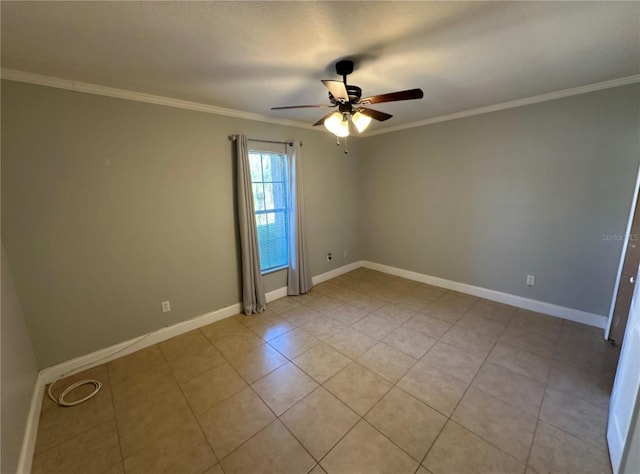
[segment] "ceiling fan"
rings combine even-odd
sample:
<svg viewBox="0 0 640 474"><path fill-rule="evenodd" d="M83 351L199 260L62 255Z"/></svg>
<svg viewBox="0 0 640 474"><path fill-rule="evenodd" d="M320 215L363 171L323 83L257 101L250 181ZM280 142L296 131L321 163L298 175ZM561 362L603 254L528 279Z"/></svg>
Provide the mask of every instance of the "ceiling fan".
<svg viewBox="0 0 640 474"><path fill-rule="evenodd" d="M407 100L419 99L423 98L423 91L419 88L366 97L362 98L362 91L360 87L347 84L347 76L353 72L354 64L352 60L341 60L336 63L336 74L343 76L343 81L331 80L324 80L320 81L329 89L328 97L331 104L323 105L301 105L274 107L270 110L276 110L302 108L337 108L337 110L329 113L312 125L316 126L324 124L326 128L338 137L345 137L349 135L349 123L353 124L359 133L363 132L368 126L372 119L383 121L390 119L392 115L366 107L371 104Z"/></svg>

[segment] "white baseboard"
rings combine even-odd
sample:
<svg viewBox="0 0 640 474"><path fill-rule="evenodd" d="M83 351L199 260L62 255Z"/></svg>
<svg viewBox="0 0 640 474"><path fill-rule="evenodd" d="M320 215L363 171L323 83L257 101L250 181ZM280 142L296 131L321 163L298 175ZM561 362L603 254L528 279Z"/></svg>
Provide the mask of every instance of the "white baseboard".
<svg viewBox="0 0 640 474"><path fill-rule="evenodd" d="M45 386L61 378L82 370L86 370L187 332L237 314L242 311L241 304L237 303L152 332L58 364L41 370L37 377L34 388L24 436L18 468L18 474L30 473L37 434L40 413ZM316 276L312 278L314 285L361 267L362 262L355 262ZM282 287L265 294L267 302L287 296L287 287Z"/></svg>
<svg viewBox="0 0 640 474"><path fill-rule="evenodd" d="M241 304L237 303L149 333L67 361L41 370L37 378L34 389L20 457L18 474L30 472L38 427L39 417L44 389L47 384L78 371L91 368L187 332L237 314L241 311ZM578 310L453 281L368 261L358 261L312 277L313 284L318 284L362 267L412 280L484 298L494 301L597 327L604 328L607 320L605 316L585 312ZM282 287L265 294L268 303L287 295L287 287Z"/></svg>
<svg viewBox="0 0 640 474"><path fill-rule="evenodd" d="M552 316L600 328L604 328L607 322L606 316L586 312L541 301L462 283L381 264L367 261L362 261L363 267L408 279L440 287L514 306L519 308L542 313Z"/></svg>
<svg viewBox="0 0 640 474"><path fill-rule="evenodd" d="M357 261L315 276L312 279L313 285L318 284L344 274L362 267L364 263L361 261Z"/></svg>
<svg viewBox="0 0 640 474"><path fill-rule="evenodd" d="M62 377L70 375L80 369L84 370L126 355L187 332L223 319L241 312L241 304L237 303L193 318L102 349L61 363L41 370L39 375L46 385ZM355 262L316 276L312 279L315 284L322 282L361 267L363 262ZM266 294L266 301L270 302L287 295L287 287L281 287Z"/></svg>
<svg viewBox="0 0 640 474"><path fill-rule="evenodd" d="M42 405L45 385L39 373L35 381L24 434L17 470L17 474L23 474L30 473L31 470L39 422L39 417Z"/></svg>

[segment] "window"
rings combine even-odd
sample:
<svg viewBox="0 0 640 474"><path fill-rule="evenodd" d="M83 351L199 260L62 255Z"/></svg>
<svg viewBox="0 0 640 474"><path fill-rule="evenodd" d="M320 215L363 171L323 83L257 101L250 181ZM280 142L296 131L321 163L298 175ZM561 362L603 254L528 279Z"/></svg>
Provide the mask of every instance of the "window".
<svg viewBox="0 0 640 474"><path fill-rule="evenodd" d="M289 228L287 159L286 154L253 150L249 150L249 157L254 199L261 271L264 273L288 266L289 254L289 245L288 240Z"/></svg>

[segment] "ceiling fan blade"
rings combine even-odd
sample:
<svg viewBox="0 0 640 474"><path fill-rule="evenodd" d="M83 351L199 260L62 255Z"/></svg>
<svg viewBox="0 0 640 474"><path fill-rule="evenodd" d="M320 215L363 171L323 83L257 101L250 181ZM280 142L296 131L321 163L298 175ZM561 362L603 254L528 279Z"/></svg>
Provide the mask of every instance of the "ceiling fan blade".
<svg viewBox="0 0 640 474"><path fill-rule="evenodd" d="M378 95L364 98L360 100L359 104L371 104L387 102L407 100L420 99L424 96L422 89L411 89L409 90L401 91Z"/></svg>
<svg viewBox="0 0 640 474"><path fill-rule="evenodd" d="M330 104L326 105L322 104L324 105L304 105L286 106L272 107L271 110L293 109L302 108L331 108L336 106Z"/></svg>
<svg viewBox="0 0 640 474"><path fill-rule="evenodd" d="M322 82L329 90L333 96L337 100L342 100L345 102L349 102L348 92L347 91L345 85L342 81L330 80L322 80Z"/></svg>
<svg viewBox="0 0 640 474"><path fill-rule="evenodd" d="M358 110L364 115L368 116L376 120L380 121L384 121L389 119L393 117L393 115L389 114L379 111L367 108L359 108Z"/></svg>
<svg viewBox="0 0 640 474"><path fill-rule="evenodd" d="M324 116L312 125L315 126L322 125L326 119L334 113L336 112L330 112L330 113Z"/></svg>

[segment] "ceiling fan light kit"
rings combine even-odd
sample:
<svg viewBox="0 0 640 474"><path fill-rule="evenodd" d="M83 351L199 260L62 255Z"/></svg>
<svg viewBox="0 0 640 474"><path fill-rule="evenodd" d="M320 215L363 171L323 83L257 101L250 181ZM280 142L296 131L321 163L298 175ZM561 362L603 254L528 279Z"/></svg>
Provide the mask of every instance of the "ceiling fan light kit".
<svg viewBox="0 0 640 474"><path fill-rule="evenodd" d="M303 105L274 107L270 110L294 109L299 108L328 108L338 107L337 111L331 112L316 122L314 126L324 124L325 128L339 138L349 136L349 123L351 122L359 133L364 132L373 119L383 121L390 119L392 115L363 106L377 103L419 99L423 98L423 91L419 89L413 89L362 98L362 91L360 87L347 84L347 76L353 72L354 63L349 60L341 60L336 63L336 73L342 76L343 81L327 80L320 81L327 87L330 105Z"/></svg>
<svg viewBox="0 0 640 474"><path fill-rule="evenodd" d="M342 114L339 112L333 112L324 120L324 124L325 128L338 137L345 137L349 135L349 118L347 114Z"/></svg>

